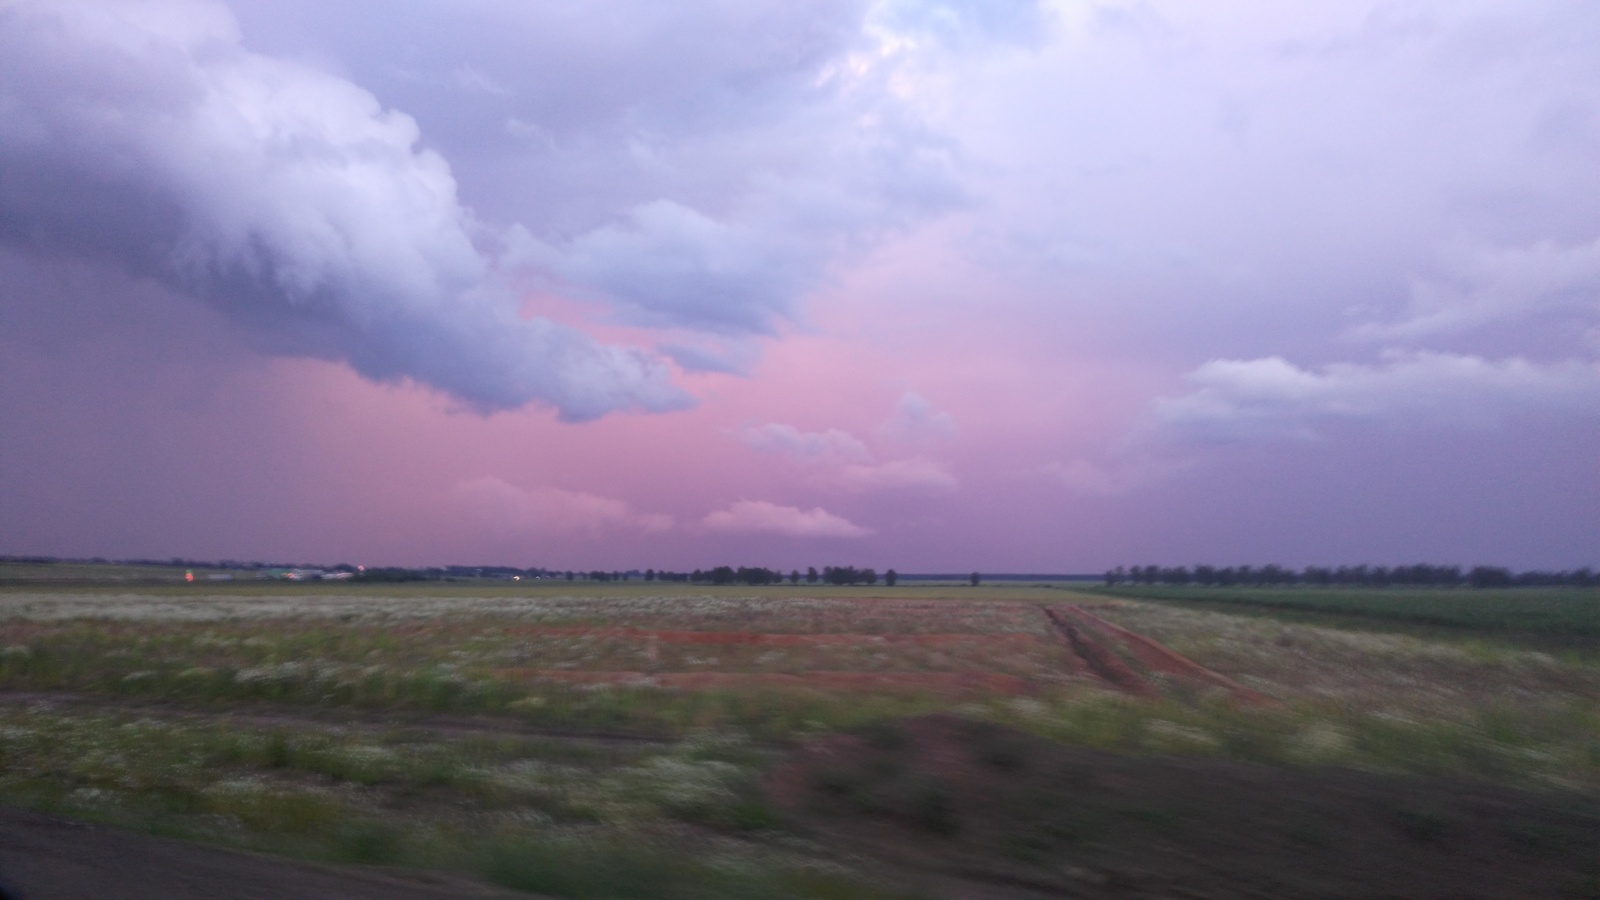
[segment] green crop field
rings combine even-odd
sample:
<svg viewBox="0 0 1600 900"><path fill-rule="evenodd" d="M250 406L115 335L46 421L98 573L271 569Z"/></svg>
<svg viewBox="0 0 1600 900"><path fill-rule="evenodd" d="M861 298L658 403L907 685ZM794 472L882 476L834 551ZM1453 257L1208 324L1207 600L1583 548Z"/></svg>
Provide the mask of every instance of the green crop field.
<svg viewBox="0 0 1600 900"><path fill-rule="evenodd" d="M1538 587L1495 589L1453 588L1221 587L1136 585L1112 587L1097 586L1081 589L1098 595L1214 606L1331 614L1339 616L1452 627L1487 632L1526 632L1600 641L1600 589L1576 587Z"/></svg>

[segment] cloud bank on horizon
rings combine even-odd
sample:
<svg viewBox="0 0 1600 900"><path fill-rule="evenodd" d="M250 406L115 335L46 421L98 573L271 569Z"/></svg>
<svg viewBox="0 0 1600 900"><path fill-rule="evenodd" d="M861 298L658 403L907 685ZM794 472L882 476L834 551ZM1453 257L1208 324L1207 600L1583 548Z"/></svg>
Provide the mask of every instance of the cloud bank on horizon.
<svg viewBox="0 0 1600 900"><path fill-rule="evenodd" d="M935 569L966 544L996 565L1036 570L1129 561L1156 514L1198 523L1242 466L1279 487L1246 485L1262 499L1327 480L1329 496L1366 498L1350 521L1397 522L1363 466L1427 473L1451 445L1478 448L1448 471L1456 482L1512 479L1563 511L1497 525L1372 533L1413 553L1465 554L1543 536L1551 558L1596 563L1600 397L1600 8L1583 0L1390 0L1198 6L1170 0L827 0L817 4L417 2L406 7L304 0L14 0L0 5L0 337L1 501L19 510L59 507L69 441L147 382L226 384L273 360L259 409L331 396L427 452L314 439L301 419L259 436L260 446L326 448L301 462L304 497L393 491L400 521L438 504L454 528L390 534L362 551L401 557L432 545L507 554L538 543L600 558L628 547L660 556L832 539ZM178 415L222 422L224 401L139 402L146 421L126 424L125 447L164 447ZM257 540L287 542L314 501L281 501L260 490L237 499L265 510ZM103 486L161 482L142 453L81 460ZM0 552L70 552L71 534L0 525ZM1481 523L1507 507L1440 484L1424 500ZM137 545L145 533L130 510L85 552ZM1240 531L1239 547L1277 547L1285 528ZM1168 541L1173 554L1232 545L1206 537ZM161 335L183 320L217 351ZM1071 541L1084 546L1082 562L1049 560ZM1350 461L1311 463L1329 445ZM201 540L201 524L166 540ZM407 397L447 397L443 410Z"/></svg>

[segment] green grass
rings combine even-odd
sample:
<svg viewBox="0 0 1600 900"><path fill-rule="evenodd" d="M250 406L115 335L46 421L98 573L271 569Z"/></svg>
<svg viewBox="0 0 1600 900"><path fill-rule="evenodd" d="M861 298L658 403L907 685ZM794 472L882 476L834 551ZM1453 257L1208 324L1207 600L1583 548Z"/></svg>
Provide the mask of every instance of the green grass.
<svg viewBox="0 0 1600 900"><path fill-rule="evenodd" d="M526 737L458 736L402 732L354 732L327 725L260 727L183 718L158 720L123 712L75 713L0 707L0 802L160 834L331 862L417 865L466 872L518 889L572 898L890 898L904 895L878 888L851 870L789 851L764 838L779 822L760 802L755 780L774 752L733 734L702 734L669 746L592 745ZM688 826L716 834L716 853L682 845L677 836Z"/></svg>
<svg viewBox="0 0 1600 900"><path fill-rule="evenodd" d="M1371 619L1481 631L1530 632L1600 641L1600 589L1565 587L1494 589L1448 588L1384 588L1300 587L1274 588L1137 585L1112 587L1084 587L1076 590L1093 594L1241 609L1261 609L1329 614L1358 619Z"/></svg>
<svg viewBox="0 0 1600 900"><path fill-rule="evenodd" d="M26 696L0 704L0 801L175 836L333 861L402 864L469 872L513 887L570 897L888 897L878 886L810 856L758 789L762 771L789 744L828 730L854 728L875 747L904 739L888 719L938 710L1008 723L1067 743L1132 754L1175 754L1297 766L1336 765L1590 791L1600 789L1600 668L1591 661L1496 645L1495 603L1578 618L1596 594L1567 591L1154 590L1161 602L1110 604L1099 613L1283 700L1273 707L1240 708L1203 690L1173 690L1160 702L1138 701L1079 682L1042 680L1034 697L839 695L804 688L688 691L566 685L523 678L520 667L635 668L644 649L573 635L533 639L518 626L601 622L643 628L787 630L924 627L938 632L1022 627L998 613L1039 616L1027 603L1093 598L1048 587L708 588L694 585L478 582L381 585L232 583L147 587L0 586L0 691L69 693L53 711ZM907 780L887 795L842 783L865 804L889 804L935 835L951 828L938 784ZM1376 633L1370 622L1422 628L1431 603L1459 603L1451 627L1474 636L1469 642ZM525 729L635 730L673 741L593 746L518 733ZM900 605L833 604L838 622L784 598L884 598L969 600L923 607L910 625ZM477 734L426 730L466 715L481 717ZM998 745L984 759L998 768L1019 763ZM1316 626L1274 620L1318 618Z"/></svg>

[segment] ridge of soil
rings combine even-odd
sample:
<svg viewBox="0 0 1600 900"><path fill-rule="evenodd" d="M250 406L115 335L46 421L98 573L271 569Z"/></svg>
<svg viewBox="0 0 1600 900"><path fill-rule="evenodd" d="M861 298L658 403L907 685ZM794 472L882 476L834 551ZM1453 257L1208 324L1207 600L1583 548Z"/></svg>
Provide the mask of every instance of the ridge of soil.
<svg viewBox="0 0 1600 900"><path fill-rule="evenodd" d="M1336 769L1286 769L1202 759L1122 756L1066 746L1004 726L938 714L816 739L792 752L764 781L770 800L799 829L845 853L900 870L908 881L937 896L996 898L1274 898L1278 900L1333 900L1337 898L1479 898L1487 900L1600 896L1600 798L1591 795L1529 792L1477 782L1387 775Z"/></svg>

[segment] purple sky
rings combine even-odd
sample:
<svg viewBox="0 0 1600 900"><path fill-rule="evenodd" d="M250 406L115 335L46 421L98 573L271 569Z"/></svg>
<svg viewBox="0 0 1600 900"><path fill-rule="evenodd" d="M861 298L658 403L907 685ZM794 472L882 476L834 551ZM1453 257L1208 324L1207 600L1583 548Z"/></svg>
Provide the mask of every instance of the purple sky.
<svg viewBox="0 0 1600 900"><path fill-rule="evenodd" d="M1093 571L1130 562L1331 564L1433 561L1555 568L1600 564L1600 6L1590 1L1042 2L987 0L768 2L173 0L10 0L0 5L0 554L616 567L869 565L911 571Z"/></svg>

